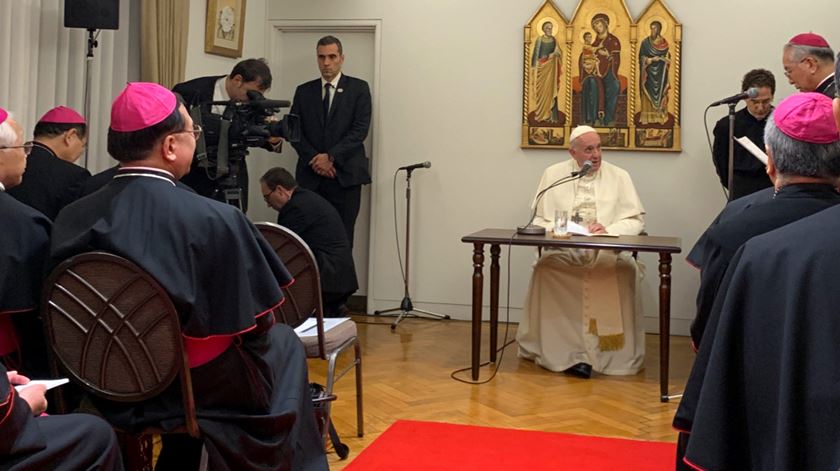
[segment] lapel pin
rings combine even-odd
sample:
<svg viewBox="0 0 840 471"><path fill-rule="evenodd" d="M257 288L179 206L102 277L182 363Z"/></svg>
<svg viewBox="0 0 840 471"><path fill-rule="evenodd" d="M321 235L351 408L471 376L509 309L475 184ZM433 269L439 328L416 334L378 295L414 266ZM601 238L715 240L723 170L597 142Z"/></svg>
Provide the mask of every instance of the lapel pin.
<svg viewBox="0 0 840 471"><path fill-rule="evenodd" d="M343 93L343 89L341 88L337 88L336 92L339 93Z"/></svg>

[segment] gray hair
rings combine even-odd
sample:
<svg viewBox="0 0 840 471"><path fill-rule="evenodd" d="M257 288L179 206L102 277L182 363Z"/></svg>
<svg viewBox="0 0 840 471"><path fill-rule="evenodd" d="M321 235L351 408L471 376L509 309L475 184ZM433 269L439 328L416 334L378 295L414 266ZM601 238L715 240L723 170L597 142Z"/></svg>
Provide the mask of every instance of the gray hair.
<svg viewBox="0 0 840 471"><path fill-rule="evenodd" d="M11 112L6 120L0 124L0 146L6 147L15 145L17 141L18 137L17 133L10 123L12 117Z"/></svg>
<svg viewBox="0 0 840 471"><path fill-rule="evenodd" d="M793 44L791 43L786 43L785 48L793 51L793 55L792 59L795 61L800 61L810 56L814 57L818 62L826 64L834 64L834 51L829 47L816 47Z"/></svg>
<svg viewBox="0 0 840 471"><path fill-rule="evenodd" d="M779 173L783 175L826 178L835 179L840 177L840 141L827 144L818 144L799 141L783 133L775 124L772 112L768 117L764 132L764 141L771 150L774 163Z"/></svg>

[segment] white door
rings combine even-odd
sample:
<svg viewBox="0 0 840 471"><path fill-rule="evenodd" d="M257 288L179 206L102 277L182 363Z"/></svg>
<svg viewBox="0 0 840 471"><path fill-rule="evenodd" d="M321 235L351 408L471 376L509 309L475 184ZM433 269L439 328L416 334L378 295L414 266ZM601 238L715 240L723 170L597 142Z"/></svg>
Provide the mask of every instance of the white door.
<svg viewBox="0 0 840 471"><path fill-rule="evenodd" d="M371 87L371 92L375 100L376 92L374 88L375 52L374 31L342 31L338 28L326 28L322 26L302 27L272 31L269 48L272 53L269 60L273 78L271 90L267 94L268 98L291 101L297 86L320 76L316 59L316 42L325 35L335 35L342 42L345 59L342 72L348 75L366 80ZM276 212L264 204L258 180L271 167L282 166L294 175L298 156L292 146L286 143L280 156L260 150L254 150L248 158L250 182L248 216L254 221L276 221ZM370 184L362 188L361 207L355 227L354 246L353 252L359 286L358 295L367 295L369 255L370 212ZM371 144L375 122L373 122L365 146L368 157L375 158Z"/></svg>

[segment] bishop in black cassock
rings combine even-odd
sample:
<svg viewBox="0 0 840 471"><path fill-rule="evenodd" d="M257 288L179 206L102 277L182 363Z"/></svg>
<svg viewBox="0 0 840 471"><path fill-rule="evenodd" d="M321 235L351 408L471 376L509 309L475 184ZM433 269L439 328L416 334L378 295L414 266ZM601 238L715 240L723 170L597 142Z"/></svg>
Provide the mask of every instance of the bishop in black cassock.
<svg viewBox="0 0 840 471"><path fill-rule="evenodd" d="M108 145L122 165L112 181L100 190L66 207L55 221L51 252L53 264L87 250L104 250L124 257L140 265L166 289L181 316L182 332L190 364L199 423L211 469L250 469L327 470L327 465L310 398L304 348L290 327L274 323L273 309L283 303L282 287L293 281L281 261L240 210L178 187L174 181L188 171L196 143L193 123L184 106L179 105L173 93L156 84L130 83L113 104ZM132 430L154 424L169 429L183 422L180 387L176 382L164 393L140 404L129 405L92 398L93 402L111 423ZM173 449L167 435L159 460L178 467L195 458L194 447ZM226 346L201 362L193 353L206 353L215 342L228 340Z"/></svg>
<svg viewBox="0 0 840 471"><path fill-rule="evenodd" d="M0 361L0 468L6 470L51 469L83 469L122 470L122 464L116 438L110 426L98 418L89 415L41 416L47 405L43 390L35 386L25 392L17 392L13 386L29 383L28 377L10 372ZM7 341L11 340L15 349L20 345L36 351L42 359L46 348L40 328L35 330L37 346L12 326L9 316L13 313L39 326L35 316L49 241L50 222L43 214L9 196L5 190L19 184L26 165L26 157L23 145L23 133L19 125L0 107L0 128L4 137L0 137L0 216L5 226L0 233L0 350L10 346ZM16 137L13 141L7 138L10 134ZM33 377L44 373L34 372Z"/></svg>
<svg viewBox="0 0 840 471"><path fill-rule="evenodd" d="M813 221L824 221L837 211L838 198L834 188L840 176L840 136L831 114L831 100L815 92L791 96L780 104L769 121L765 135L769 150L768 173L776 184L774 200L760 199L731 214L708 231L703 250L701 291L698 295L698 318L691 334L700 341L699 351L673 424L681 432L677 468L687 465L702 469L837 469L838 457L824 447L835 448L839 435L822 438L826 423L820 416L832 399L818 396L825 387L816 373L825 365L820 349L821 327L833 331L831 319L816 306L823 306L824 293L835 291L823 284L833 277L815 275L825 263L815 263L821 251L813 251L809 244L813 239L836 238L830 226L818 227ZM813 385L817 397L808 398L807 386ZM746 242L739 250L737 241ZM817 335L813 345L810 335Z"/></svg>

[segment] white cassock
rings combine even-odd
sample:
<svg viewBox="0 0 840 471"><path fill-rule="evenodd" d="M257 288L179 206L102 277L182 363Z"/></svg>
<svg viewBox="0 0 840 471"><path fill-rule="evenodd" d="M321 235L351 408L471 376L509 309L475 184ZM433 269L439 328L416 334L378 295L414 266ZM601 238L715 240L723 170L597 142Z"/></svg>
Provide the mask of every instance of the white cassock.
<svg viewBox="0 0 840 471"><path fill-rule="evenodd" d="M520 357L531 359L544 368L554 371L562 371L580 362L591 364L595 372L613 375L629 375L637 373L643 365L645 348L641 303L637 292L644 268L628 253L605 250L562 249L544 251L535 264L517 335ZM567 210L570 219L586 227L589 223L597 222L606 227L608 234L637 235L644 230L644 210L629 174L619 167L603 161L598 171L581 179L553 188L546 193L538 204L534 223L553 229L555 210ZM538 192L552 183L580 169L577 163L572 159L546 168L539 185Z"/></svg>

